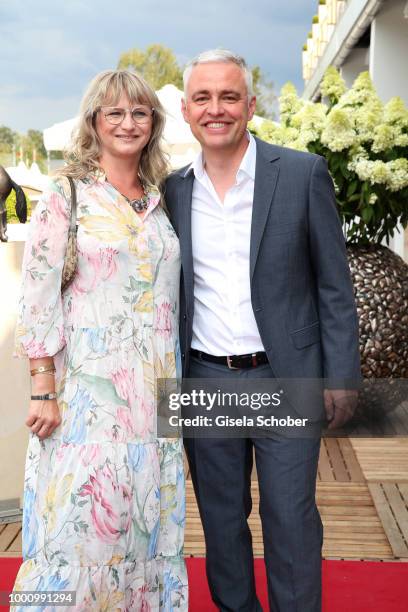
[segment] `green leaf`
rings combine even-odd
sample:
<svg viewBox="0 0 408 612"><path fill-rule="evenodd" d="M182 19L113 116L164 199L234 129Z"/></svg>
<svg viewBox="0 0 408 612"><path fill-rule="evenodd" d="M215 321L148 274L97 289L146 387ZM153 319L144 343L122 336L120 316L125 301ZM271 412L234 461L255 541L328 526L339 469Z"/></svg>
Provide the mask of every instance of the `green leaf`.
<svg viewBox="0 0 408 612"><path fill-rule="evenodd" d="M374 213L372 207L370 206L363 208L361 212L361 216L363 220L365 223L369 223L372 218Z"/></svg>
<svg viewBox="0 0 408 612"><path fill-rule="evenodd" d="M77 375L79 380L83 382L92 397L99 403L112 403L118 405L127 405L127 401L123 399L118 395L112 382L108 379L99 376L86 374L87 373L80 373Z"/></svg>
<svg viewBox="0 0 408 612"><path fill-rule="evenodd" d="M358 182L357 180L353 180L349 185L347 189L347 198L350 198L355 192L358 186Z"/></svg>

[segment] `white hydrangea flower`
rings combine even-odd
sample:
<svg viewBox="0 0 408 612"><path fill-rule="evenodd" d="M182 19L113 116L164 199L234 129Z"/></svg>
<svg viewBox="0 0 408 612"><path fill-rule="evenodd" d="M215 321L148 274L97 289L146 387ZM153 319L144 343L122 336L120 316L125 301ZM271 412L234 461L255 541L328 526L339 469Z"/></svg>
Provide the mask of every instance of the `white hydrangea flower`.
<svg viewBox="0 0 408 612"><path fill-rule="evenodd" d="M402 133L398 135L397 135L395 139L395 145L397 146L404 147L408 146L408 133Z"/></svg>
<svg viewBox="0 0 408 612"><path fill-rule="evenodd" d="M373 152L377 153L384 151L393 147L395 143L396 133L395 135L396 130L392 125L382 124L375 127L374 132L374 137L372 147Z"/></svg>
<svg viewBox="0 0 408 612"><path fill-rule="evenodd" d="M354 170L359 178L363 181L368 181L372 184L383 184L387 183L388 179L388 172L387 167L385 162L378 160L373 161L361 158L357 160L354 164Z"/></svg>
<svg viewBox="0 0 408 612"><path fill-rule="evenodd" d="M389 101L384 108L384 121L388 124L393 125L397 124L401 129L408 129L408 110L405 106L404 101L399 97L392 97Z"/></svg>
<svg viewBox="0 0 408 612"><path fill-rule="evenodd" d="M324 77L321 84L321 91L322 95L336 101L345 93L346 89L346 85L344 80L341 76L338 70L333 66L329 66L325 73Z"/></svg>
<svg viewBox="0 0 408 612"><path fill-rule="evenodd" d="M282 123L287 124L290 122L292 116L296 114L302 107L305 102L298 97L297 92L295 87L292 83L288 82L283 86L281 90L281 94L279 98L280 116Z"/></svg>
<svg viewBox="0 0 408 612"><path fill-rule="evenodd" d="M401 158L387 162L388 176L388 184L390 191L398 191L408 186L408 160L404 158Z"/></svg>
<svg viewBox="0 0 408 612"><path fill-rule="evenodd" d="M321 135L321 142L327 146L332 151L341 151L351 146L356 143L356 135L349 117L348 113L341 109L337 105L328 113L326 124Z"/></svg>
<svg viewBox="0 0 408 612"><path fill-rule="evenodd" d="M308 144L309 142L313 142L319 139L325 126L326 120L327 107L320 103L307 102L291 119L291 126L292 126L300 130L300 138L303 143Z"/></svg>

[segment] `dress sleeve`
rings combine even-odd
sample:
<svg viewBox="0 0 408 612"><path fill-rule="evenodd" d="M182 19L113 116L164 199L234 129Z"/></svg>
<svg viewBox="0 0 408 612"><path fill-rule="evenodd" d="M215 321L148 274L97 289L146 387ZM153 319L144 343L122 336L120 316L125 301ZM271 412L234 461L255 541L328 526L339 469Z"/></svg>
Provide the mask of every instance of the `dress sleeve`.
<svg viewBox="0 0 408 612"><path fill-rule="evenodd" d="M31 219L24 252L22 271L22 289L19 303L15 343L15 356L33 358L51 357L58 353L65 345L63 311L61 291L61 280L67 243L70 213L70 204L65 194L69 192L62 180L50 183L49 187L43 194L36 207Z"/></svg>

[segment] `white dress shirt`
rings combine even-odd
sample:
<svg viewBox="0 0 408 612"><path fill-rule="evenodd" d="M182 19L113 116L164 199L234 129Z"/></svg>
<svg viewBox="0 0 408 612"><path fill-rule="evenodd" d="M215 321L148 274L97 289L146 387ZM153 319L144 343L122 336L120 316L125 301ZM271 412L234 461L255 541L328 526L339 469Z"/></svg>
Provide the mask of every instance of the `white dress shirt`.
<svg viewBox="0 0 408 612"><path fill-rule="evenodd" d="M249 262L251 225L256 159L256 144L254 139L248 132L249 144L236 175L236 182L226 193L223 204L217 194L212 183L205 170L201 152L192 165L195 178L192 197L192 249L194 269L194 311L192 348L217 356L226 355L240 355L264 350L254 316L251 303Z"/></svg>

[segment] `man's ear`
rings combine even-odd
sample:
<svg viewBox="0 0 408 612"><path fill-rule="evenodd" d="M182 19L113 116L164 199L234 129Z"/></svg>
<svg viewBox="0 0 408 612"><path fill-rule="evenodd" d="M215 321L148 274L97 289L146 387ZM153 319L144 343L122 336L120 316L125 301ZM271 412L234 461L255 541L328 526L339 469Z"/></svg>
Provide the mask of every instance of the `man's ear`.
<svg viewBox="0 0 408 612"><path fill-rule="evenodd" d="M252 120L253 116L255 112L256 106L256 96L254 96L250 99L248 107L248 121Z"/></svg>
<svg viewBox="0 0 408 612"><path fill-rule="evenodd" d="M188 124L189 122L188 115L188 111L186 101L184 97L181 100L181 111L184 119Z"/></svg>

